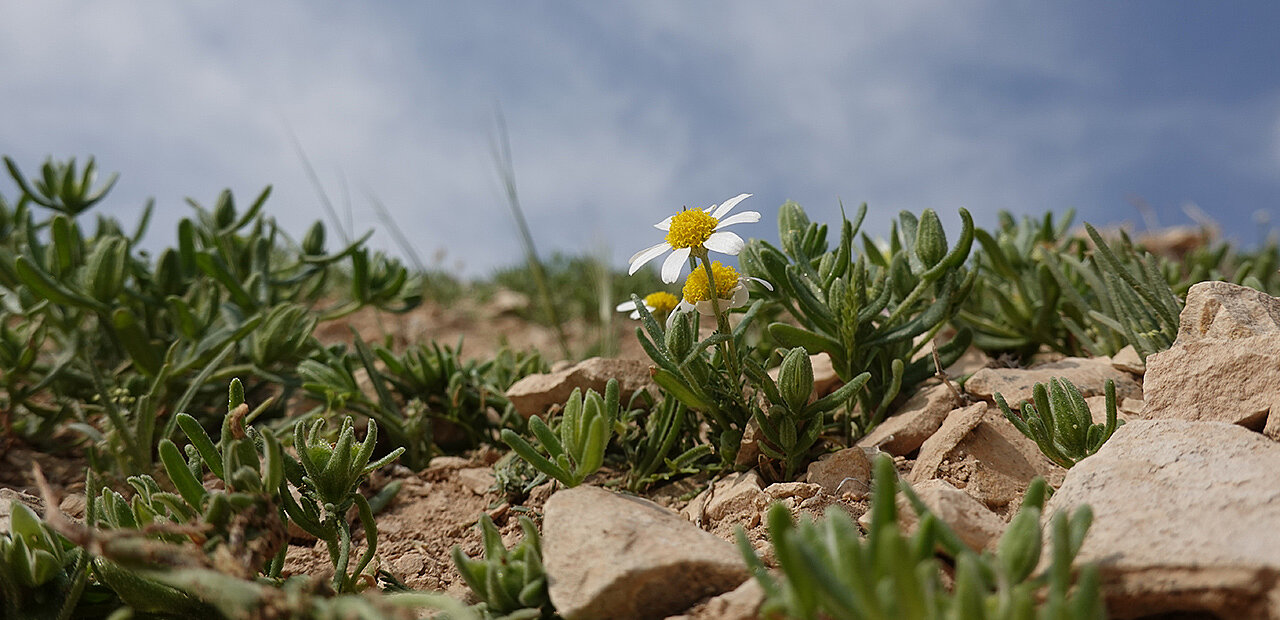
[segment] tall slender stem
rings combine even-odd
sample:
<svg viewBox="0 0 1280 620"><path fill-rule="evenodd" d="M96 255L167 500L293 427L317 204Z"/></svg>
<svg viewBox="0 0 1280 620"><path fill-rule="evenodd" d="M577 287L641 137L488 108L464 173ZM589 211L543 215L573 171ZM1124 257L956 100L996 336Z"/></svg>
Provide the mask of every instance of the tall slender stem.
<svg viewBox="0 0 1280 620"><path fill-rule="evenodd" d="M720 308L715 277L706 250L701 249L695 250L708 278L708 297L717 321L717 330L723 334L731 336L732 332L726 312ZM741 374L738 364L738 359L736 343L732 337L720 344L721 351L727 359L729 370L736 383L741 383Z"/></svg>

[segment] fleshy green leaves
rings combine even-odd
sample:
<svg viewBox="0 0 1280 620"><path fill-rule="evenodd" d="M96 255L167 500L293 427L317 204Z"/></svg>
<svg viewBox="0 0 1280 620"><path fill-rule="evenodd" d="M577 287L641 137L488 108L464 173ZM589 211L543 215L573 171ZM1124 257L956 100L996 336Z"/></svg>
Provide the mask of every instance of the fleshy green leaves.
<svg viewBox="0 0 1280 620"><path fill-rule="evenodd" d="M484 560L474 560L467 558L459 547L452 547L453 563L472 591L481 600L477 610L489 617L498 617L508 620L548 617L552 609L547 589L547 578L541 557L540 537L532 521L523 516L518 520L525 537L509 550L504 547L501 536L487 514L482 514L480 521L484 544Z"/></svg>
<svg viewBox="0 0 1280 620"><path fill-rule="evenodd" d="M1107 379L1105 386L1106 422L1093 425L1091 414L1083 395L1068 379L1054 377L1047 384L1038 383L1033 386L1033 403L1023 403L1019 414L1011 410L1001 393L995 393L995 401L1005 416L1021 433L1034 440L1044 454L1060 466L1069 468L1084 458L1095 453L1123 422L1117 419L1116 398L1114 381Z"/></svg>
<svg viewBox="0 0 1280 620"><path fill-rule="evenodd" d="M913 534L902 531L897 514L897 481L892 460L883 455L875 461L870 529L863 538L844 510L830 508L820 524L806 519L797 524L784 504L773 504L767 515L769 533L781 578L775 576L764 565L740 530L737 541L749 567L766 592L766 602L761 614L801 619L831 618L974 619L1090 619L1103 616L1096 567L1085 566L1073 581L1073 563L1092 518L1087 506L1069 515L1060 512L1051 519L1052 537L1050 567L1039 575L1034 574L1043 550L1040 516L1045 496L1044 480L1034 482L1023 505L999 541L995 552L976 553L960 542L956 534L927 509L903 482L901 487L920 515ZM943 567L935 555L939 550L951 559L953 587L947 588L942 579Z"/></svg>
<svg viewBox="0 0 1280 620"><path fill-rule="evenodd" d="M541 447L541 452L522 437L509 429L502 431L502 439L519 455L539 470L569 487L576 486L602 466L606 448L613 433L614 422L619 418L619 387L616 379L610 379L603 398L593 390L588 390L585 400L580 389L575 389L565 404L563 412L554 431L538 416L529 420L529 428Z"/></svg>

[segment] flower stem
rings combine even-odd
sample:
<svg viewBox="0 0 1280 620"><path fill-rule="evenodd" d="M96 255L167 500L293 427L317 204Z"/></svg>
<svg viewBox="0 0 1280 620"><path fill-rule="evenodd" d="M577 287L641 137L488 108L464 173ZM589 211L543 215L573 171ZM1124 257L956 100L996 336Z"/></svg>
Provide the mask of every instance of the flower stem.
<svg viewBox="0 0 1280 620"><path fill-rule="evenodd" d="M708 297L717 321L717 332L731 336L732 332L726 311L720 309L715 278L706 250L702 249L697 256L708 277ZM729 370L735 382L741 382L741 374L738 365L738 359L736 343L732 337L720 344L721 351L727 359Z"/></svg>

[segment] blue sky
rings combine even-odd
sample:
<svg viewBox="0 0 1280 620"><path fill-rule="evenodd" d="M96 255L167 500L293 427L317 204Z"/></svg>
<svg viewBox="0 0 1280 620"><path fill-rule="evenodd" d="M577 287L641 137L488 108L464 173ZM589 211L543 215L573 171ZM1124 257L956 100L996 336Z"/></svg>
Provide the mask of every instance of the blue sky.
<svg viewBox="0 0 1280 620"><path fill-rule="evenodd" d="M775 237L773 212L787 198L801 202L816 221L835 221L839 204L870 203L867 231L882 234L897 211L934 208L953 226L960 206L989 226L1000 209L1033 214L1075 207L1080 219L1100 224L1141 221L1134 197L1151 204L1161 224L1186 224L1185 205L1194 203L1242 242L1258 240L1255 214L1280 208L1280 5L1272 3L1111 2L1037 3L989 2L546 2L117 2L7 1L0 10L0 149L33 173L45 156L97 156L100 166L123 175L105 210L131 222L149 196L158 202L152 242L168 243L188 195L208 205L225 186L246 203L267 183L275 187L268 209L295 234L324 214L290 139L296 134L332 199L349 207L358 230L378 225L370 197L385 204L419 253L473 276L520 260L517 232L508 214L490 147L498 106L506 118L521 199L541 252L606 252L618 267L633 252L660 240L650 225L684 206L706 206L745 191L756 195L742 205L765 213L763 222L734 228L746 236ZM395 247L384 230L374 243Z"/></svg>

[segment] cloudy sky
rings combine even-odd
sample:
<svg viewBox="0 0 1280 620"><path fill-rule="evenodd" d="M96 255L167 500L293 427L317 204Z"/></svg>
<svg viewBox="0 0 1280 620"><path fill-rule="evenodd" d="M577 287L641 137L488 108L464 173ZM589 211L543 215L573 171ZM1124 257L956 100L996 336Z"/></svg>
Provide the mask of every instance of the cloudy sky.
<svg viewBox="0 0 1280 620"><path fill-rule="evenodd" d="M1074 207L1089 222L1142 221L1134 201L1149 203L1162 224L1188 224L1183 205L1196 204L1242 242L1256 241L1258 212L1280 216L1280 3L1074 2L1070 3L958 2L585 2L263 1L254 3L62 0L2 0L0 9L0 149L33 174L44 157L96 156L101 167L122 174L105 210L131 222L149 196L158 202L151 242L169 243L188 196L209 205L226 186L246 203L267 183L275 188L267 209L295 234L325 215L291 137L304 148L325 189L360 231L380 225L370 201L380 200L421 255L476 276L521 259L492 152L497 109L506 119L520 197L541 252L607 252L619 267L632 252L660 240L650 225L684 206L704 206L746 191L756 195L742 205L765 213L762 223L738 227L745 236L776 237L773 212L785 199L799 200L816 220L834 221L840 204L870 203L867 230L880 234L897 211L936 208L950 226L963 206L988 226L999 209L1035 214ZM384 230L374 243L395 248Z"/></svg>

